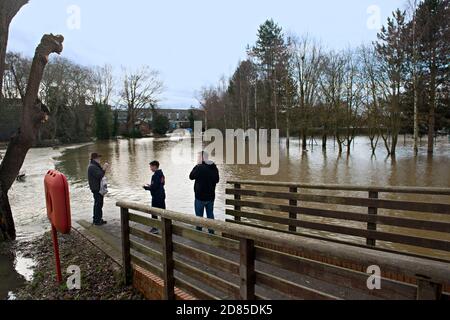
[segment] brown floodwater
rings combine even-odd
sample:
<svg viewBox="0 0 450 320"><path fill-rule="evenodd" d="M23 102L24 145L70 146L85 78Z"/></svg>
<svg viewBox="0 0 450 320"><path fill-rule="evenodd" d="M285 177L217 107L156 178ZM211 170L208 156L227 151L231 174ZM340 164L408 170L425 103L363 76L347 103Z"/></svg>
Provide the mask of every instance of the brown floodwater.
<svg viewBox="0 0 450 320"><path fill-rule="evenodd" d="M160 162L166 177L167 208L187 214L194 214L193 205L194 201L193 182L189 180L189 173L195 164L190 142L183 142L172 138L156 140L148 139L110 141L59 149L55 148L31 149L23 166L27 181L14 184L10 194L19 240L28 240L50 229L46 214L43 181L45 173L50 169L56 168L66 175L70 184L72 215L74 220L84 219L89 221L92 216L92 195L88 188L86 172L91 151L103 154L103 159L112 165L108 173L109 193L105 199L104 218L112 222L119 220L119 209L115 206L116 200L124 200L150 203L150 195L141 187L150 181L149 162L156 159ZM338 148L331 139L325 153L319 145L311 145L309 152L301 152L298 139L291 141L290 148L286 149L286 142L282 141L280 147L280 168L278 174L271 176L260 176L260 165L219 165L221 180L217 188L217 194L215 214L218 219L225 219L225 189L227 180L263 180L297 182L313 184L339 184L392 186L450 187L450 137L442 137L437 140L435 154L430 158L426 152L426 140L422 141L419 154L415 156L412 150L412 141L408 139L400 142L396 159L387 158L384 148L380 145L376 157L372 157L368 138L358 137L352 147L350 156L338 156ZM23 261L17 256L12 259L0 258L1 265L7 266L2 259L8 262L7 270L13 270L0 276L2 282L12 288L23 279ZM0 289L0 298L13 297L12 290ZM449 203L449 197L435 201ZM337 235L330 236L345 239L349 237ZM12 282L7 279L10 274L14 275ZM395 248L409 250L408 246ZM417 200L417 196L407 196L412 199ZM444 238L450 241L450 236ZM421 236L430 236L422 233Z"/></svg>
<svg viewBox="0 0 450 320"><path fill-rule="evenodd" d="M55 168L66 174L70 184L72 213L74 219L92 219L92 195L88 188L86 172L91 151L103 154L103 159L112 165L108 173L109 193L105 200L104 219L115 220L119 219L119 209L115 206L116 200L124 200L150 203L150 195L141 187L150 182L149 162L156 159L160 162L166 178L167 207L172 210L188 214L194 214L193 205L194 201L193 182L189 180L189 173L195 164L193 159L189 159L190 144L173 139L156 140L148 139L109 141L62 149L32 149L26 159L23 169L27 175L25 183L15 183L10 193L10 198L16 220L19 239L31 237L49 228L45 212L43 178L47 170ZM352 155L339 157L337 148L331 140L325 153L320 146L315 146L307 152L301 152L298 140L291 141L289 151L282 140L280 148L280 168L278 174L271 176L260 176L260 165L218 165L221 179L217 188L216 217L224 220L226 180L261 180L299 182L314 184L340 184L390 186L450 187L450 139L446 137L440 138L436 145L436 151L433 157L429 157L426 152L426 141L423 141L418 157L413 154L410 139L400 144L396 159L387 158L384 149L380 146L375 157L371 157L370 144L366 137L358 137L352 147Z"/></svg>

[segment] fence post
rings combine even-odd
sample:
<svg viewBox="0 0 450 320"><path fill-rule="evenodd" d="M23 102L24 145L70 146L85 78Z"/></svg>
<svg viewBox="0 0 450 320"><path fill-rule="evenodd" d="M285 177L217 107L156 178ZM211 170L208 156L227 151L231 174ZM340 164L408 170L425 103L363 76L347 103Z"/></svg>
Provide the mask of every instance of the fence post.
<svg viewBox="0 0 450 320"><path fill-rule="evenodd" d="M442 296L442 291L443 289L441 284L434 283L429 281L429 280L421 278L417 278L417 300L440 300Z"/></svg>
<svg viewBox="0 0 450 320"><path fill-rule="evenodd" d="M375 223L368 222L367 226L367 230L377 231L377 224ZM378 211L376 207L368 207L368 212L369 216L372 215L377 215ZM369 191L369 199L378 199L378 192L374 191ZM375 247L376 245L376 239L367 238L367 242L366 242L368 246L372 246Z"/></svg>
<svg viewBox="0 0 450 320"><path fill-rule="evenodd" d="M236 201L240 201L241 199L241 195L235 194L234 196L234 200ZM234 184L234 188L237 190L241 190L241 184ZM235 205L234 208L235 211L241 211L241 206ZM241 221L241 217L235 216L235 221Z"/></svg>
<svg viewBox="0 0 450 320"><path fill-rule="evenodd" d="M240 239L240 296L241 300L255 300L255 284L256 280L255 273L255 250L254 241L249 239Z"/></svg>
<svg viewBox="0 0 450 320"><path fill-rule="evenodd" d="M297 212L289 212L289 218L292 219L296 220L297 218ZM298 203L297 200L294 200L290 199L289 202L289 206L293 206L297 207ZM296 187L290 187L289 190L290 193L296 193L298 192L298 188ZM289 225L289 231L293 232L297 232L297 227L295 226Z"/></svg>
<svg viewBox="0 0 450 320"><path fill-rule="evenodd" d="M172 221L169 219L163 218L161 219L162 229L162 245L163 257L164 289L164 294L163 298L166 300L175 300L174 285L174 269L173 250L172 227Z"/></svg>
<svg viewBox="0 0 450 320"><path fill-rule="evenodd" d="M132 281L132 268L131 263L130 242L130 238L129 215L129 210L126 208L121 208L121 226L122 248L122 254L123 272L123 276L125 285L130 285Z"/></svg>

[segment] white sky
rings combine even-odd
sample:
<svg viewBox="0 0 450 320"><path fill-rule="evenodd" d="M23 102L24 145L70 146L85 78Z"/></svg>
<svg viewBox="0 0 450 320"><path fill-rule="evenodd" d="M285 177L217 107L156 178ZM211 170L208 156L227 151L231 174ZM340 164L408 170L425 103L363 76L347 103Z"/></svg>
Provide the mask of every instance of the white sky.
<svg viewBox="0 0 450 320"><path fill-rule="evenodd" d="M230 76L239 60L245 58L245 46L255 43L258 26L271 17L287 32L299 34L307 33L321 41L327 48L338 49L370 42L376 39L377 29L367 27L378 20L377 9L382 24L395 8L405 9L406 0L280 0L276 1L262 0L166 0L162 1L136 0L121 1L115 0L31 0L29 4L21 10L13 22L10 32L9 50L22 52L31 56L43 33L59 33L65 36L64 56L84 65L96 65L111 64L119 76L122 66L132 68L147 65L160 71L166 88L160 107L186 108L197 105L196 94L201 87L217 83L221 75ZM79 29L69 10L74 6L80 10Z"/></svg>

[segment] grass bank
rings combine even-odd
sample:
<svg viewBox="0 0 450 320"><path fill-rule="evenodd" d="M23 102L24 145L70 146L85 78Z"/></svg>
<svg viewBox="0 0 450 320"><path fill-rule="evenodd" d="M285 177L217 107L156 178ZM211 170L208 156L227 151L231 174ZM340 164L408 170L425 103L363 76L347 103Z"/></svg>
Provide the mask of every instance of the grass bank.
<svg viewBox="0 0 450 320"><path fill-rule="evenodd" d="M89 242L78 233L74 231L69 235L60 235L59 240L63 283L60 285L56 283L55 270L51 237L48 232L41 237L30 242L22 245L20 250L26 255L32 258L35 262L33 279L15 294L16 298L20 300L139 300L144 298L131 287L124 286L121 279L120 267L106 255ZM79 266L81 273L81 290L69 290L66 283L69 276L66 269L70 266Z"/></svg>

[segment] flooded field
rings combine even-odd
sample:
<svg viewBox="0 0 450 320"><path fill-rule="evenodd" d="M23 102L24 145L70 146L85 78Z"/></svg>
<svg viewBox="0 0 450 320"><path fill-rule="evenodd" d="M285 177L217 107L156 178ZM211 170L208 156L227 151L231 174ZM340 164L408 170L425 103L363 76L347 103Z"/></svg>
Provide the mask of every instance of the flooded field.
<svg viewBox="0 0 450 320"><path fill-rule="evenodd" d="M47 170L55 168L66 174L70 184L72 213L74 220L83 219L90 221L92 217L92 195L88 188L86 172L91 152L99 152L111 165L108 179L110 192L105 200L104 218L112 222L119 220L119 210L115 205L117 199L150 203L150 195L141 187L151 179L148 164L151 160L159 160L166 177L167 208L172 210L188 214L194 214L193 205L194 201L193 182L189 180L189 174L195 163L176 155L185 154L179 141L168 139L158 140L146 139L103 142L63 149L34 149L29 152L23 168L26 174L26 182L14 184L10 194L10 198L14 213L19 240L29 240L49 229L45 208L43 178ZM227 180L261 180L299 182L313 184L338 184L395 186L450 187L450 140L446 137L439 138L433 158L427 155L424 141L417 158L413 153L410 140L401 143L395 160L386 157L385 151L380 147L376 157L371 157L370 144L366 137L358 137L352 149L351 156L338 156L337 146L330 140L325 153L319 145L306 152L301 152L298 140L291 141L290 148L286 148L284 140L281 144L280 169L277 175L266 177L260 176L260 167L256 165L219 165L221 181L217 188L216 215L218 219L225 219L225 189ZM27 262L19 258L1 257L8 260L9 269L20 270ZM16 272L15 275L22 279L26 276L26 272Z"/></svg>

